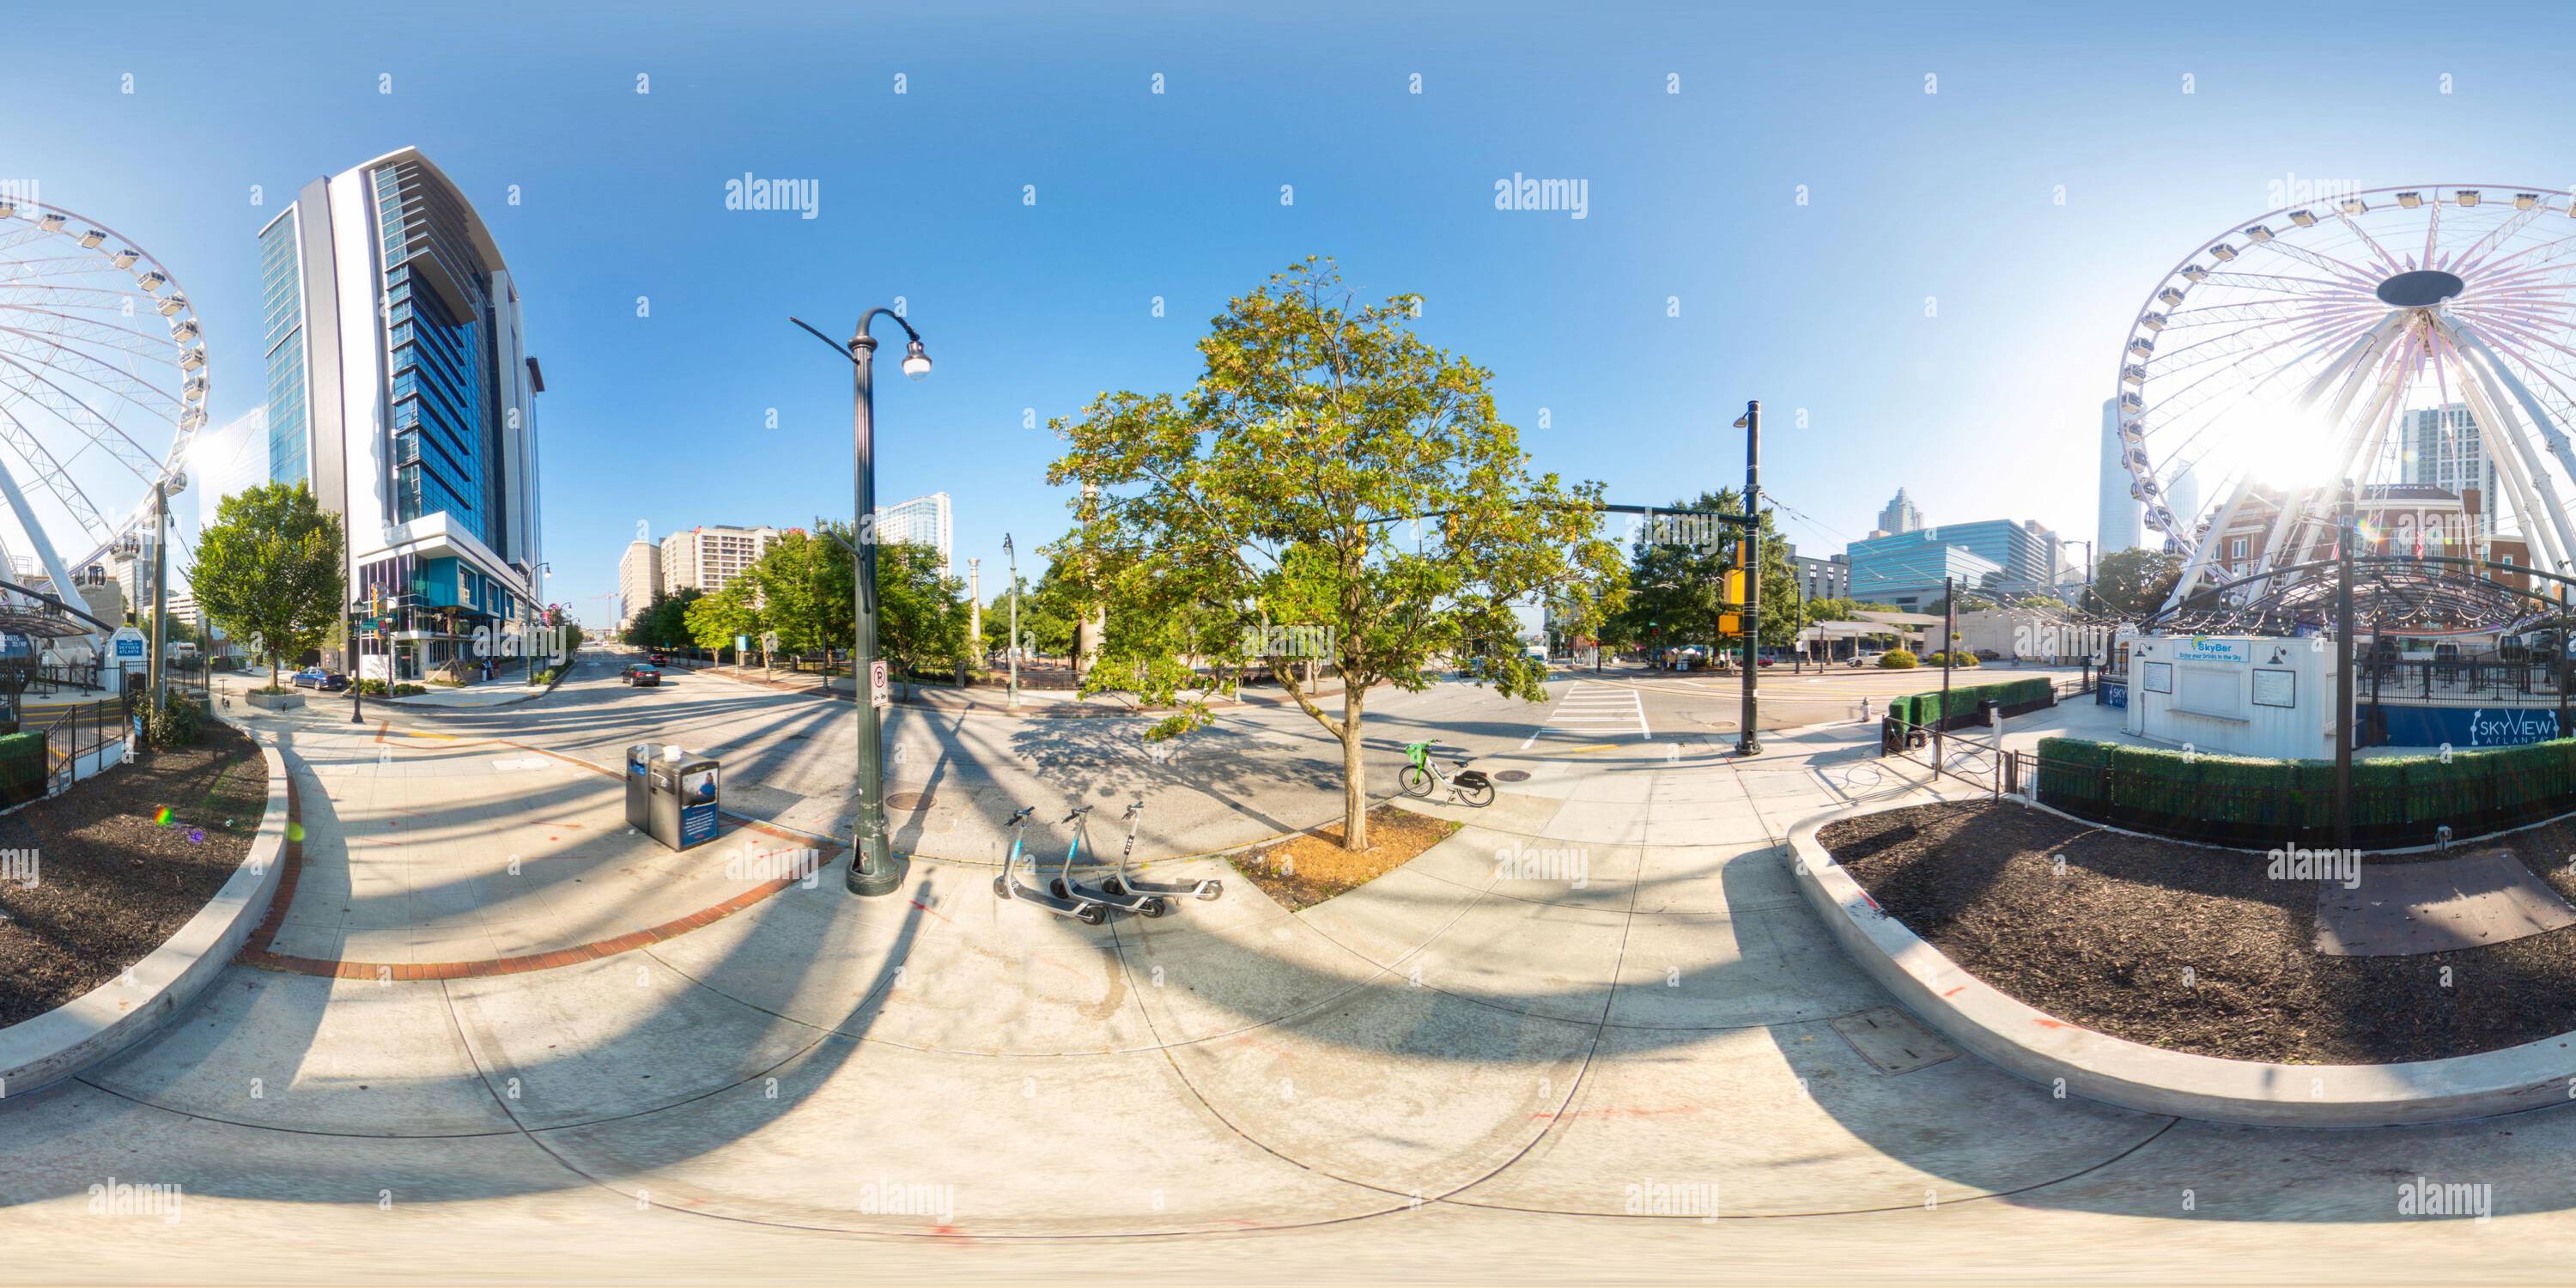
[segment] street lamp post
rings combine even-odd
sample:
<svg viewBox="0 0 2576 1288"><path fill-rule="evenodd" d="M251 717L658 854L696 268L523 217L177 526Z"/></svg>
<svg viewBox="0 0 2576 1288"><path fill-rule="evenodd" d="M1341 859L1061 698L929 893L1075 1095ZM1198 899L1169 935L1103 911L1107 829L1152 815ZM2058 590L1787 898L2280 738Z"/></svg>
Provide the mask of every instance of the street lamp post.
<svg viewBox="0 0 2576 1288"><path fill-rule="evenodd" d="M1009 670L1007 706L1015 709L1019 701L1018 656L1020 649L1019 617L1018 613L1019 583L1016 573L1015 551L1011 536L1006 533L1004 545L1009 562L1008 571L1011 589L1009 646L1007 651Z"/></svg>
<svg viewBox="0 0 2576 1288"><path fill-rule="evenodd" d="M873 491L873 356L877 343L868 328L879 316L894 319L909 340L901 369L916 381L928 375L932 365L918 332L897 312L879 306L862 315L845 351L853 367L855 640L852 659L857 740L857 817L854 824L854 855L847 877L847 889L855 895L880 896L896 892L903 876L888 852L883 794L882 720L874 699L873 677L877 656L876 625L877 597ZM835 342L799 319L790 319L828 344Z"/></svg>

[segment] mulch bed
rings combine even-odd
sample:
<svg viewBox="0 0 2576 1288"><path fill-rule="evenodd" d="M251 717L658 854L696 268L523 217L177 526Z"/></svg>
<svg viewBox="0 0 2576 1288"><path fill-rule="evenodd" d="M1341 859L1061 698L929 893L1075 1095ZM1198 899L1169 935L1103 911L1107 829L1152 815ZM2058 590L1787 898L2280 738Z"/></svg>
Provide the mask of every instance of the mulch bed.
<svg viewBox="0 0 2576 1288"><path fill-rule="evenodd" d="M2269 879L2265 853L2211 848L2126 835L2010 803L1972 802L1920 806L1829 824L1817 838L1885 910L1979 979L2051 1016L2132 1041L2200 1055L2287 1063L2368 1064L2434 1059L2495 1050L2576 1030L2576 926L2473 949L2399 957L2338 957L2313 951L2317 882ZM2576 900L2576 832L2556 823L2495 838L2564 896ZM2364 889L2370 864L2435 856L2364 857Z"/></svg>
<svg viewBox="0 0 2576 1288"><path fill-rule="evenodd" d="M1234 867L1284 907L1296 912L1358 887L1407 862L1459 830L1461 824L1382 804L1371 809L1366 818L1371 847L1358 853L1343 848L1341 822L1230 856Z"/></svg>
<svg viewBox="0 0 2576 1288"><path fill-rule="evenodd" d="M208 721L198 746L157 751L0 820L0 861L33 855L36 884L1 878L0 1025L14 1024L53 1009L110 980L154 951L204 906L246 857L268 800L266 769L256 746L237 731ZM23 867L0 863L0 872L23 875Z"/></svg>

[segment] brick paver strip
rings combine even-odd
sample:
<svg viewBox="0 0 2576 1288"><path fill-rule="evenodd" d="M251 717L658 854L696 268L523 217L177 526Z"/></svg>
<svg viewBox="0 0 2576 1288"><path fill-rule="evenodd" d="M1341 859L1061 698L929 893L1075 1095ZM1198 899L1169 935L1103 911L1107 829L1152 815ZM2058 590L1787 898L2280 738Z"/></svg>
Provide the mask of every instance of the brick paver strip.
<svg viewBox="0 0 2576 1288"><path fill-rule="evenodd" d="M284 872L269 911L235 960L258 969L329 978L419 980L479 978L572 965L632 951L711 925L799 883L800 877L781 878L753 886L722 902L683 917L615 937L558 950L476 961L421 963L397 963L322 959L273 952L270 948L295 896L303 855L299 788L291 772L288 783L288 837L282 849ZM847 848L830 841L733 815L737 828L747 828L788 841L810 843L818 849L817 871L833 862ZM501 739L487 741L538 753L614 779L621 774L570 756ZM379 727L379 742L387 730Z"/></svg>

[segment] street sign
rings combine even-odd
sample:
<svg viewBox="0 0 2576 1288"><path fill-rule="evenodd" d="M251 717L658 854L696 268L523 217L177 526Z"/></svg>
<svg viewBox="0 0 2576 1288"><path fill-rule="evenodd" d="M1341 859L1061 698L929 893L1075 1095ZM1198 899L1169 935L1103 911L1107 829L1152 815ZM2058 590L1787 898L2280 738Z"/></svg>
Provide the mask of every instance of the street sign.
<svg viewBox="0 0 2576 1288"><path fill-rule="evenodd" d="M873 705L881 710L890 706L890 693L887 663L882 659L871 662L871 689Z"/></svg>
<svg viewBox="0 0 2576 1288"><path fill-rule="evenodd" d="M118 638L113 641L115 645L115 655L120 658L142 658L145 651L144 647L145 641L139 638Z"/></svg>
<svg viewBox="0 0 2576 1288"><path fill-rule="evenodd" d="M735 639L735 647L738 659L748 649L749 637L745 634L736 634Z"/></svg>

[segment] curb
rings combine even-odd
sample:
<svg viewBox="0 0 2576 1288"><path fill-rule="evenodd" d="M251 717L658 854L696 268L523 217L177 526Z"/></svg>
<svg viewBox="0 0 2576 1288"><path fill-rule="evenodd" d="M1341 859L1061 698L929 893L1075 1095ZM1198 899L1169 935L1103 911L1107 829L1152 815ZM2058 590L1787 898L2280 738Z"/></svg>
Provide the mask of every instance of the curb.
<svg viewBox="0 0 2576 1288"><path fill-rule="evenodd" d="M273 743L243 731L257 743L268 772L268 799L258 832L245 859L204 908L127 973L45 1014L0 1030L0 1096L22 1094L68 1078L143 1041L180 1012L222 972L264 918L284 872L282 853L286 838L288 781L283 760Z"/></svg>
<svg viewBox="0 0 2576 1288"><path fill-rule="evenodd" d="M2576 1081L2576 1032L2470 1056L2381 1065L2297 1065L2235 1060L2170 1051L2094 1032L2047 1015L1978 980L1884 911L1814 839L1822 825L1891 808L1875 803L1837 809L1803 819L1789 831L1794 881L1828 930L1861 969L1949 1039L2008 1072L2052 1090L2139 1112L2242 1125L2292 1127L2374 1127L2454 1122L2568 1103Z"/></svg>

